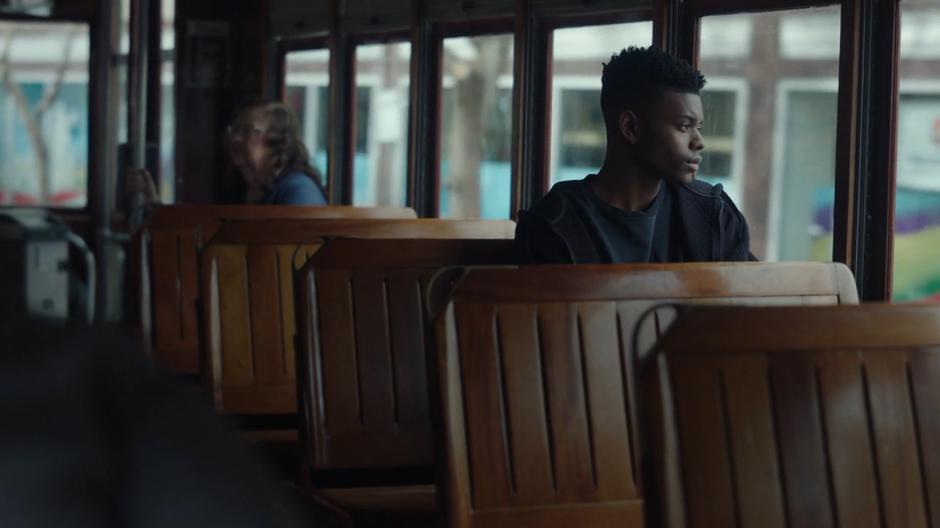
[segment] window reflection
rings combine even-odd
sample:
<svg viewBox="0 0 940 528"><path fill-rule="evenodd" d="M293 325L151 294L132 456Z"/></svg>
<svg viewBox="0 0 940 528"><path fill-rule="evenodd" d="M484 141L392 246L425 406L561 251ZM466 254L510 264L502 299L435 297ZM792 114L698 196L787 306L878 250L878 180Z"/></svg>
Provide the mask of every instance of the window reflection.
<svg viewBox="0 0 940 528"><path fill-rule="evenodd" d="M288 52L285 61L285 101L297 114L305 144L310 154L312 165L326 177L328 166L328 141L329 67L330 51L325 49Z"/></svg>
<svg viewBox="0 0 940 528"><path fill-rule="evenodd" d="M606 149L606 134L600 102L602 64L607 62L612 55L629 46L649 47L652 41L652 22L644 21L628 23L558 29L552 33L552 130L550 176L552 184L565 180L580 179L591 173L596 173L603 162Z"/></svg>
<svg viewBox="0 0 940 528"><path fill-rule="evenodd" d="M935 2L902 0L900 47L900 97L898 107L897 166L896 180L893 291L893 299L900 301L921 300L925 299L940 300L940 268L936 264L940 258L940 46L940 6Z"/></svg>
<svg viewBox="0 0 940 528"><path fill-rule="evenodd" d="M59 207L82 207L86 204L88 169L88 82L89 34L87 25L68 23L0 22L0 144L0 205L35 205Z"/></svg>
<svg viewBox="0 0 940 528"><path fill-rule="evenodd" d="M407 146L410 57L410 43L395 43L358 46L356 52L356 151L354 165L353 205L377 205L404 206L406 202Z"/></svg>
<svg viewBox="0 0 940 528"><path fill-rule="evenodd" d="M440 178L441 185L440 216L458 218L508 218L511 187L510 176L511 125L512 121L512 35L444 38L443 79L443 99Z"/></svg>
<svg viewBox="0 0 940 528"><path fill-rule="evenodd" d="M840 18L838 6L821 8L709 17L701 22L700 67L708 82L703 93L705 150L701 178L722 185L745 215L749 223L752 252L763 260L832 260L832 240Z"/></svg>

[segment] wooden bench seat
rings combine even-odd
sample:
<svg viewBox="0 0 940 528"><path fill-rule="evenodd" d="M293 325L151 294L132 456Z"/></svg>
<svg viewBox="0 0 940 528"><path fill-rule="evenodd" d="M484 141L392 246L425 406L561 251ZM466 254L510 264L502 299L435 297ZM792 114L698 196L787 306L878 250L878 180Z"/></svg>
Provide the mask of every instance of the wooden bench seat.
<svg viewBox="0 0 940 528"><path fill-rule="evenodd" d="M197 375L201 368L199 357L199 331L196 304L199 294L197 256L203 245L215 234L225 221L233 219L400 218L415 218L415 212L409 208L331 206L317 207L243 205L169 205L156 208L135 237L133 257L133 279L136 284L136 304L139 322L145 345L157 364L170 371Z"/></svg>
<svg viewBox="0 0 940 528"><path fill-rule="evenodd" d="M803 263L776 264L744 263L554 266L470 270L456 288L451 301L437 318L438 373L447 464L446 496L451 527L601 526L643 526L643 505L632 445L635 428L631 415L630 361L632 330L643 312L665 300L677 302L807 304L857 303L857 296L850 271L841 264ZM654 335L665 326L652 325Z"/></svg>
<svg viewBox="0 0 940 528"><path fill-rule="evenodd" d="M650 356L640 363L642 407L645 411L643 442L651 526L833 527L930 526L940 522L940 361L940 305L865 305L836 307L770 308L694 308L684 311Z"/></svg>
<svg viewBox="0 0 940 528"><path fill-rule="evenodd" d="M437 508L435 488L432 484L434 456L427 375L425 290L430 277L442 267L458 265L505 265L512 262L512 239L332 239L303 267L298 284L298 323L300 331L299 384L304 444L304 465L310 487L319 489L330 499L349 508L417 511ZM352 470L366 483L371 472L398 468L426 468L427 485L366 487L363 491L323 489L317 481L317 472ZM349 493L368 494L353 500Z"/></svg>
<svg viewBox="0 0 940 528"><path fill-rule="evenodd" d="M370 220L325 220L231 221L220 229L201 254L207 375L217 412L225 414L256 415L279 415L295 413L297 404L295 380L295 320L293 274L331 237L388 238L512 238L515 223L508 221L456 220Z"/></svg>

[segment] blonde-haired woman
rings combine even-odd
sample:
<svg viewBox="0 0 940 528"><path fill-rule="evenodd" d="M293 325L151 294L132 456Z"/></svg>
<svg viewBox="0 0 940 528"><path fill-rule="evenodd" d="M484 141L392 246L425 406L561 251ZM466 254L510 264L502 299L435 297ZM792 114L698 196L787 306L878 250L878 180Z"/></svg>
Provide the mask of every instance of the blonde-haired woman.
<svg viewBox="0 0 940 528"><path fill-rule="evenodd" d="M262 102L250 104L242 109L228 128L227 144L232 162L244 179L246 186L246 203L292 205L326 205L327 201L318 171L311 166L308 152L301 138L298 118L290 108L279 102Z"/></svg>
<svg viewBox="0 0 940 528"><path fill-rule="evenodd" d="M311 166L308 152L300 136L299 122L294 112L281 102L260 102L247 105L240 110L227 130L226 145L231 161L242 176L246 185L245 203L252 204L287 205L304 205L308 206L327 205L326 195L319 172ZM138 204L130 207L131 211L159 203L159 197L151 176L146 170L129 171L126 189L127 198L133 202L135 196L139 196Z"/></svg>

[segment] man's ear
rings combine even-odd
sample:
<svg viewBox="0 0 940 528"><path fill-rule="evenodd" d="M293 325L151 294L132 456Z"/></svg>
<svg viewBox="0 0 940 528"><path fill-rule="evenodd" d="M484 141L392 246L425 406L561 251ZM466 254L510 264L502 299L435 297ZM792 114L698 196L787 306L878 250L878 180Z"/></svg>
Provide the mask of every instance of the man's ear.
<svg viewBox="0 0 940 528"><path fill-rule="evenodd" d="M619 128L621 136L630 144L637 144L639 137L639 121L637 115L632 110L626 109L619 114Z"/></svg>

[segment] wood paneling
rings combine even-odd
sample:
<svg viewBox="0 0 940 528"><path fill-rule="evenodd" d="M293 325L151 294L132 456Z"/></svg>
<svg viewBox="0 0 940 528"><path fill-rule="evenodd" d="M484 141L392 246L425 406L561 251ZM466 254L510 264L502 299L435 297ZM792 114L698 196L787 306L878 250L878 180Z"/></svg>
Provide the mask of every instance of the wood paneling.
<svg viewBox="0 0 940 528"><path fill-rule="evenodd" d="M299 363L305 467L309 472L309 485L330 498L335 490L321 490L318 477L320 470L356 470L364 482L385 469L430 469L434 461L427 371L425 290L429 277L442 266L508 264L512 257L512 239L449 239L333 239L301 270L297 293L300 327L301 358ZM400 483L386 481L384 487L374 489L375 494L357 499L355 507L415 510L421 505L435 507L436 487L424 487L425 500L415 502L416 492L402 493ZM437 225L434 236L448 235L448 231ZM464 223L449 224L460 231Z"/></svg>
<svg viewBox="0 0 940 528"><path fill-rule="evenodd" d="M500 305L477 302L459 303L459 299L444 312L438 329L442 350L439 360L445 401L445 433L448 453L450 521L453 526L516 526L559 525L598 526L642 526L642 508L632 477L623 372L617 334L615 305L608 303L581 307L571 303L516 303ZM603 328L600 335L587 335Z"/></svg>
<svg viewBox="0 0 940 528"><path fill-rule="evenodd" d="M315 254L324 240L335 237L376 238L511 239L513 222L489 221L337 219L229 220L204 248L201 258L204 275L204 298L221 297L221 305L206 303L204 328L222 327L221 338L208 342L209 379L218 385L213 387L218 412L246 414L291 414L297 411L295 383L295 332L294 293L294 267L306 260L305 256ZM372 262L375 267L372 271L361 268L330 284L318 285L313 296L329 318L316 326L324 332L320 361L332 374L321 378L326 397L324 422L333 434L385 431L398 424L399 417L395 404L400 392L407 394L412 387L399 391L398 374L406 381L420 377L404 370L392 347L389 306L400 301L391 294L403 291L402 303L415 299L420 286L419 274L397 276L394 293L389 287L380 250L364 249L355 253L354 261ZM259 392L259 401L268 402L263 408L253 403L236 405L224 397L228 387L244 387L246 381ZM396 307L405 316L418 323L394 334L399 342L408 343L408 336L421 336L422 305ZM423 249L409 246L410 242L398 242L386 252L399 261L413 254L419 264L428 261ZM245 283L221 282L228 269L244 269ZM462 255L469 252L450 249L444 255ZM251 377L239 370L243 363L250 367ZM243 303L248 310L235 312L227 304L239 307ZM509 250L505 249L499 263L507 263ZM435 268L424 268L420 276L428 276ZM226 329L239 328L235 335L226 335ZM342 442L333 442L337 449L342 449ZM351 460L360 455L349 451ZM338 267L329 271L347 273ZM251 401L246 395L239 402Z"/></svg>
<svg viewBox="0 0 940 528"><path fill-rule="evenodd" d="M668 490L659 479L651 492L665 495L662 503L684 512L688 526L928 526L937 521L937 483L940 479L932 452L936 439L935 418L940 410L935 377L940 359L940 305L868 305L837 307L769 308L740 307L688 309L656 347L658 361L647 363L641 374L647 399L640 403L651 410L646 432L675 428L676 447L669 447L648 435L645 456L651 475L666 473L671 460L678 460L682 487ZM655 391L668 378L667 399ZM722 339L704 337L705 327ZM662 509L653 516L670 515Z"/></svg>
<svg viewBox="0 0 940 528"><path fill-rule="evenodd" d="M563 517L580 526L643 526L641 492L632 444L636 436L631 353L635 336L640 351L648 350L673 322L675 309L650 309L664 303L753 304L856 303L853 280L845 267L837 264L701 264L570 266L470 269L458 283L451 302L437 319L438 359L448 473L448 513L453 526L553 525ZM699 439L719 453L710 458L690 457L690 463L714 470L694 486L713 486L721 499L701 504L716 525L731 525L783 510L782 500L773 501L774 491L756 487L735 495L734 475L715 471L736 463L746 468L749 460L736 457L725 440L723 431L744 431L747 441L774 439L770 420L757 420L755 406L770 400L770 395L740 404L735 397L760 382L742 365L721 377L702 377L690 369L679 383L693 399L703 399L699 414L685 416L679 431L711 426ZM756 418L753 423L722 422L730 404L738 412ZM772 481L774 471L754 477Z"/></svg>
<svg viewBox="0 0 940 528"><path fill-rule="evenodd" d="M200 338L196 305L199 296L197 255L203 246L213 237L224 222L231 219L415 218L414 210L387 207L365 208L341 206L321 207L213 205L209 206L173 205L156 208L141 231L142 253L134 262L142 267L134 272L143 282L136 298L141 305L138 310L141 317L140 326L149 349L152 348L155 361L166 370L195 374L200 372L199 347ZM284 272L289 266L289 260L282 263Z"/></svg>
<svg viewBox="0 0 940 528"><path fill-rule="evenodd" d="M308 463L312 470L418 466L430 467L433 462L426 355L424 290L429 276L445 265L508 264L512 257L512 240L505 239L338 239L330 241L301 271L298 295L300 306L301 384ZM433 226L435 236L447 235L447 225L460 231L468 224L444 221L420 222L420 229Z"/></svg>

